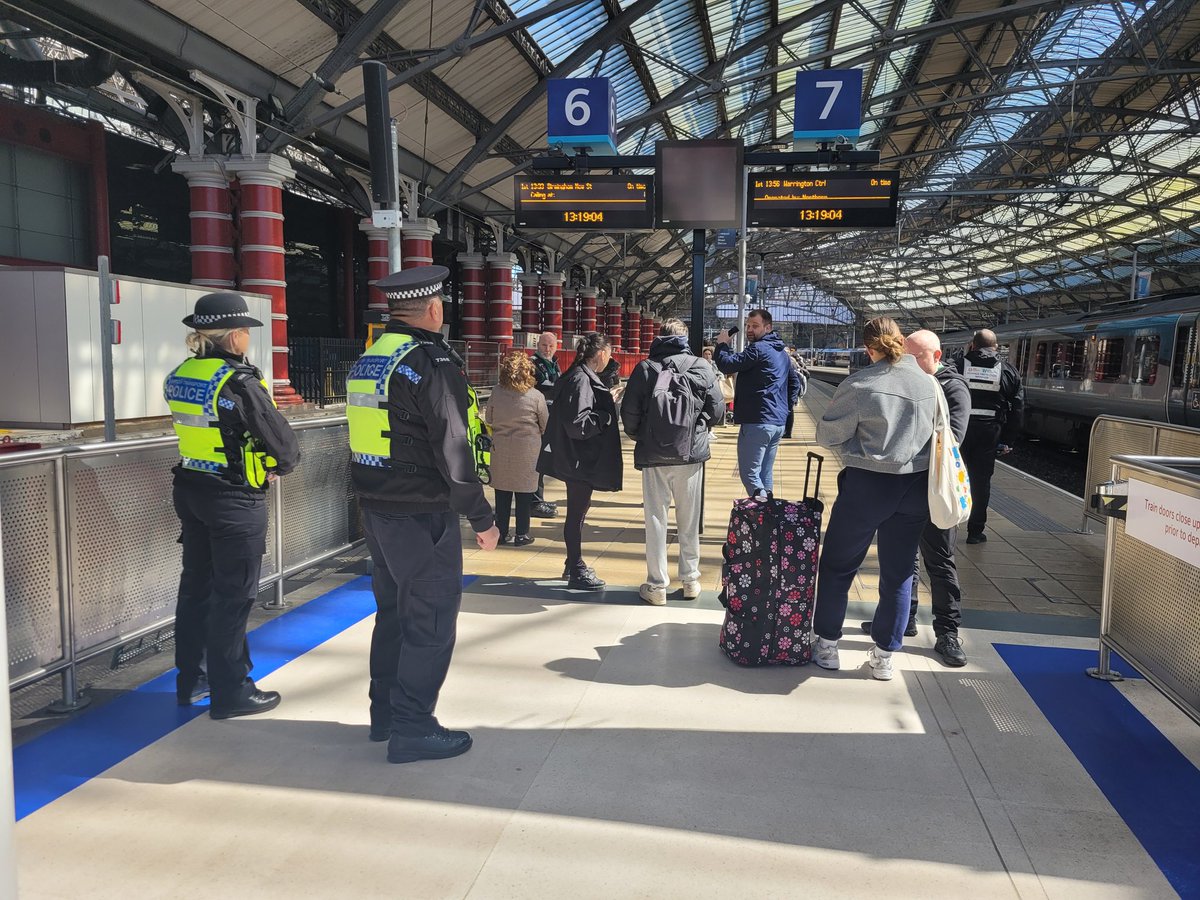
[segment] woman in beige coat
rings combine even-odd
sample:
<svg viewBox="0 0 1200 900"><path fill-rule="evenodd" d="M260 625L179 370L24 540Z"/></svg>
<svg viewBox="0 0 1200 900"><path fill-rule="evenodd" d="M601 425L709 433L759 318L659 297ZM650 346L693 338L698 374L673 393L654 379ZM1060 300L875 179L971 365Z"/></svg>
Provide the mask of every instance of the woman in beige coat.
<svg viewBox="0 0 1200 900"><path fill-rule="evenodd" d="M531 509L538 484L536 465L543 435L548 419L548 408L543 394L535 388L536 382L533 365L528 356L522 352L512 352L502 360L499 371L499 383L493 390L486 409L485 417L493 432L493 446L491 462L491 486L495 489L496 505L496 521L502 544L510 543L509 526L514 493L516 497L516 533L510 542L515 546L523 546L533 543L534 539L529 533Z"/></svg>

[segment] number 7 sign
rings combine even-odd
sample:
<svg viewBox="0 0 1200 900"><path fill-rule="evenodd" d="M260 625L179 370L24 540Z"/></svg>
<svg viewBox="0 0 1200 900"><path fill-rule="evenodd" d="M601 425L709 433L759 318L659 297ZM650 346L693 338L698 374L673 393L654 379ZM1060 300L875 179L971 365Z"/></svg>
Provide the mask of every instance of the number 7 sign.
<svg viewBox="0 0 1200 900"><path fill-rule="evenodd" d="M862 69L799 71L796 77L793 139L796 150L810 149L822 142L855 142L859 138L861 122Z"/></svg>

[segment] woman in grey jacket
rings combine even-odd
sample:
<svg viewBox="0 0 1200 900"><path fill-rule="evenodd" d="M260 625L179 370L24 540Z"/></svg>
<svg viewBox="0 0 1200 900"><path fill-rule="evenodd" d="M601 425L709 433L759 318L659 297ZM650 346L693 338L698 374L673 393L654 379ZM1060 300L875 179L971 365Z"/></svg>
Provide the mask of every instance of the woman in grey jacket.
<svg viewBox="0 0 1200 900"><path fill-rule="evenodd" d="M840 666L837 646L845 619L849 589L873 539L878 537L879 599L871 633L874 643L868 661L877 680L893 678L892 653L901 648L909 610L908 584L919 539L928 517L927 476L938 386L904 351L904 339L894 320L882 316L865 324L863 339L873 364L845 379L834 394L816 430L817 442L839 454L844 467L838 477L838 496L831 511L819 565L814 628L817 638L812 659L822 668L837 670Z"/></svg>

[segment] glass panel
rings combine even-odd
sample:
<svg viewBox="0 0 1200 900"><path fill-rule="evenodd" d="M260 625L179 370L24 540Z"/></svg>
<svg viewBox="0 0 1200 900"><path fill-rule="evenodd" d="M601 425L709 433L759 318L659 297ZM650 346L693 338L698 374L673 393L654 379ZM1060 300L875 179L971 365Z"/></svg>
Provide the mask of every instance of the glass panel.
<svg viewBox="0 0 1200 900"><path fill-rule="evenodd" d="M1157 377L1160 336L1155 336L1140 337L1135 340L1133 359L1133 375L1131 381L1136 384L1154 385Z"/></svg>
<svg viewBox="0 0 1200 900"><path fill-rule="evenodd" d="M1033 375L1037 377L1046 377L1047 372L1048 352L1048 346L1046 342L1039 342L1036 346L1036 350L1033 371Z"/></svg>
<svg viewBox="0 0 1200 900"><path fill-rule="evenodd" d="M1124 338L1099 340L1097 344L1097 354L1094 372L1094 380L1115 382L1119 381L1123 368L1125 342Z"/></svg>

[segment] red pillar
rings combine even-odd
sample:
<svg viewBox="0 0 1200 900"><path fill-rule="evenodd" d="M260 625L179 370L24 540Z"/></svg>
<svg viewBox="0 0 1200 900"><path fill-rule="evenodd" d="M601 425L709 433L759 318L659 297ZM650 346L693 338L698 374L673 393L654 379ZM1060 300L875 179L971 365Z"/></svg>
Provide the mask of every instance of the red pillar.
<svg viewBox="0 0 1200 900"><path fill-rule="evenodd" d="M620 297L611 297L607 303L607 334L613 350L621 350L625 349L623 341L622 302Z"/></svg>
<svg viewBox="0 0 1200 900"><path fill-rule="evenodd" d="M461 253L457 258L461 268L461 282L462 295L460 329L460 337L466 344L467 375L472 384L480 384L486 367L487 355L479 345L485 340L487 323L487 305L484 272L484 259L481 254Z"/></svg>
<svg viewBox="0 0 1200 900"><path fill-rule="evenodd" d="M228 178L216 160L208 157L179 159L172 166L174 171L184 176L188 183L190 198L191 263L192 273L191 283L218 290L229 290L235 288L234 234L231 197Z"/></svg>
<svg viewBox="0 0 1200 900"><path fill-rule="evenodd" d="M637 353L642 353L641 340L640 311L637 306L630 306L625 311L624 334L625 348L628 352Z"/></svg>
<svg viewBox="0 0 1200 900"><path fill-rule="evenodd" d="M575 288L562 287L561 291L562 303L562 321L563 341L573 341L579 330L579 306L578 293Z"/></svg>
<svg viewBox="0 0 1200 900"><path fill-rule="evenodd" d="M542 277L543 287L543 319L542 324L543 330L553 333L561 345L564 330L563 299L563 284L566 277L560 273L547 273Z"/></svg>
<svg viewBox="0 0 1200 900"><path fill-rule="evenodd" d="M643 351L648 352L653 340L657 335L657 328L655 322L655 317L648 311L641 317L641 334L643 345Z"/></svg>
<svg viewBox="0 0 1200 900"><path fill-rule="evenodd" d="M594 288L586 287L580 289L578 293L580 308L579 333L584 334L598 331L597 308L597 301L598 291Z"/></svg>
<svg viewBox="0 0 1200 900"><path fill-rule="evenodd" d="M368 311L384 313L388 312L388 302L383 293L375 287L377 282L391 273L386 229L373 227L370 219L363 219L358 227L366 234L368 242L368 274L369 282Z"/></svg>
<svg viewBox="0 0 1200 900"><path fill-rule="evenodd" d="M489 291L487 339L506 346L500 348L502 352L511 347L513 342L512 299L512 271L517 262L516 256L511 253L494 253L487 257L488 285Z"/></svg>
<svg viewBox="0 0 1200 900"><path fill-rule="evenodd" d="M528 339L524 335L541 333L541 276L535 273L524 273L518 277L522 288L521 329L523 335L519 345L529 347Z"/></svg>
<svg viewBox="0 0 1200 900"><path fill-rule="evenodd" d="M302 397L289 384L285 263L283 240L282 185L296 174L285 157L271 154L249 159L234 159L226 167L237 175L240 186L239 230L240 236L240 287L250 291L270 295L272 310L272 384L276 403L282 406L303 403Z"/></svg>
<svg viewBox="0 0 1200 900"><path fill-rule="evenodd" d="M404 221L401 233L403 269L433 265L433 253L432 246L433 238L440 230L436 220L425 218L412 218Z"/></svg>

